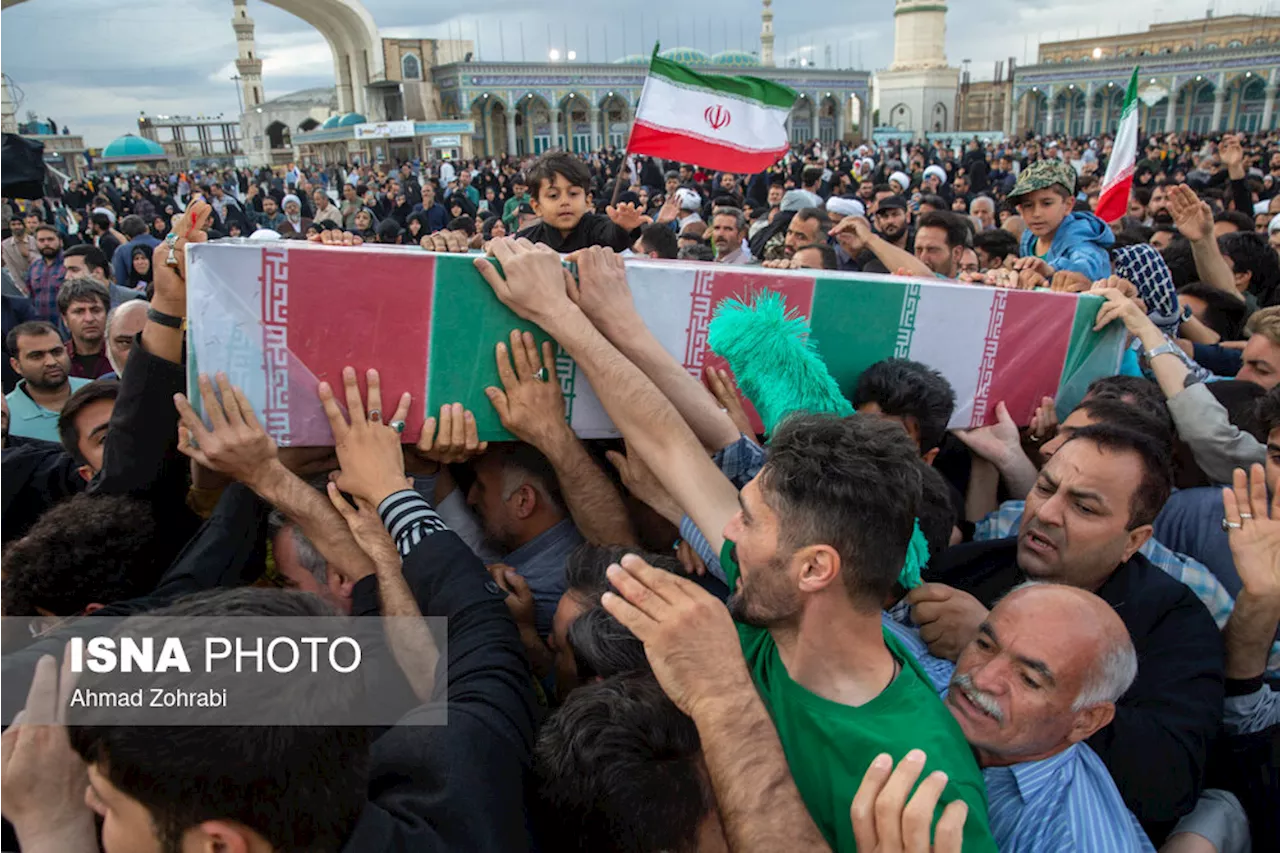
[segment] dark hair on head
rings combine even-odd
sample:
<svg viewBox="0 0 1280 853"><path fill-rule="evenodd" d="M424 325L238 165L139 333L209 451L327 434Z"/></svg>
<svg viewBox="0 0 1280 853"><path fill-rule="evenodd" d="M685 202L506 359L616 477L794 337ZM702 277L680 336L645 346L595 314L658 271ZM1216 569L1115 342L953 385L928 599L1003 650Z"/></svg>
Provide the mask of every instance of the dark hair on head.
<svg viewBox="0 0 1280 853"><path fill-rule="evenodd" d="M79 449L80 434L75 421L78 414L88 405L101 400L116 400L119 394L119 381L114 379L97 379L73 392L64 405L58 417L58 431L63 449L80 465L86 465L87 461Z"/></svg>
<svg viewBox="0 0 1280 853"><path fill-rule="evenodd" d="M636 554L654 567L677 574L683 573L679 562L673 555L652 553L621 545L599 545L588 542L578 546L568 556L564 570L566 591L573 593L589 605L596 603L601 595L611 587L605 573L609 566L620 561L626 554Z"/></svg>
<svg viewBox="0 0 1280 853"><path fill-rule="evenodd" d="M147 226L142 217L135 214L131 214L124 217L120 222L119 230L127 237L131 239L147 232Z"/></svg>
<svg viewBox="0 0 1280 853"><path fill-rule="evenodd" d="M1120 400L1148 412L1160 412L1162 418L1168 415L1165 399L1157 384L1140 376L1113 375L1095 379L1087 386L1085 399L1106 397Z"/></svg>
<svg viewBox="0 0 1280 853"><path fill-rule="evenodd" d="M70 247L64 252L64 257L82 257L87 270L101 269L107 275L110 271L110 264L104 252L94 245L88 244L83 244Z"/></svg>
<svg viewBox="0 0 1280 853"><path fill-rule="evenodd" d="M1231 210L1219 213L1214 216L1214 223L1225 222L1235 225L1239 232L1254 233L1254 223L1252 217L1240 211Z"/></svg>
<svg viewBox="0 0 1280 853"><path fill-rule="evenodd" d="M1280 286L1280 257L1268 244L1267 237L1250 230L1244 233L1227 233L1217 239L1221 252L1232 259L1235 273L1240 274L1247 272L1252 273L1248 289L1255 297L1261 307L1269 307L1277 302L1277 290Z"/></svg>
<svg viewBox="0 0 1280 853"><path fill-rule="evenodd" d="M790 550L817 544L830 545L841 557L841 574L846 590L857 607L878 609L891 591L903 565L921 499L922 481L918 451L899 424L878 418L806 413L786 417L772 434L766 463L758 478L764 501L778 515L781 545Z"/></svg>
<svg viewBox="0 0 1280 853"><path fill-rule="evenodd" d="M68 730L71 747L120 791L138 801L147 810L162 849L178 849L185 831L208 820L230 820L251 828L278 851L338 851L345 844L367 803L370 733L366 726L319 725L223 726L215 725L147 726L97 724L95 709L73 709ZM241 588L194 596L146 616L177 617L253 616L260 618L310 618L337 615L317 595L260 588ZM353 682L349 690L334 690L331 681L327 691L311 691L300 714L308 719L331 719L349 710L360 685Z"/></svg>
<svg viewBox="0 0 1280 853"><path fill-rule="evenodd" d="M42 223L35 228L35 234L44 231L50 232L58 236L60 240L62 239L61 235L57 228L47 223Z"/></svg>
<svg viewBox="0 0 1280 853"><path fill-rule="evenodd" d="M919 452L923 454L939 446L946 434L947 425L955 407L955 394L948 380L939 372L921 363L905 359L891 358L872 364L860 375L850 400L856 409L870 402L877 404L883 414L895 417L911 418L915 423L919 434Z"/></svg>
<svg viewBox="0 0 1280 853"><path fill-rule="evenodd" d="M921 206L926 205L934 208L937 211L946 211L950 210L950 206L941 195L931 193L921 194L919 202Z"/></svg>
<svg viewBox="0 0 1280 853"><path fill-rule="evenodd" d="M824 173L824 169L819 166L807 166L802 170L801 177L801 182L803 187L811 186L820 182Z"/></svg>
<svg viewBox="0 0 1280 853"><path fill-rule="evenodd" d="M1169 269L1176 288L1180 288L1200 279L1194 257L1189 241L1176 239L1160 252Z"/></svg>
<svg viewBox="0 0 1280 853"><path fill-rule="evenodd" d="M713 262L715 258L714 250L707 244L700 241L700 242L684 246L678 249L677 258L683 260L688 260L706 262Z"/></svg>
<svg viewBox="0 0 1280 853"><path fill-rule="evenodd" d="M1137 201L1145 208L1150 202L1152 195L1152 189L1148 187L1134 185L1131 190L1131 195L1133 199ZM1096 176L1090 176L1095 178L1096 183Z"/></svg>
<svg viewBox="0 0 1280 853"><path fill-rule="evenodd" d="M679 250L678 236L672 230L665 225L656 222L642 227L640 240L642 247L657 254L658 258L665 259L674 259L678 256Z"/></svg>
<svg viewBox="0 0 1280 853"><path fill-rule="evenodd" d="M1243 328L1246 318L1247 308L1243 301L1228 294L1216 287L1203 282L1194 282L1179 289L1177 293L1195 298L1203 302L1205 307L1200 319L1203 324L1219 334L1223 340L1235 341L1243 339Z"/></svg>
<svg viewBox="0 0 1280 853"><path fill-rule="evenodd" d="M672 703L651 675L633 674L613 677L575 689L540 729L534 752L532 823L539 848L560 853L654 853L695 849L700 823L716 806L701 764L701 744L695 724Z"/></svg>
<svg viewBox="0 0 1280 853"><path fill-rule="evenodd" d="M528 172L529 185L533 190L533 198L539 198L544 185L550 187L554 182L557 175L563 177L570 186L578 187L586 191L590 190L591 176L586 163L576 156L565 152L548 152L538 158Z"/></svg>
<svg viewBox="0 0 1280 853"><path fill-rule="evenodd" d="M20 337L32 337L53 334L58 337L61 345L61 337L56 327L46 321L28 321L19 324L10 329L5 338L5 346L7 353L15 358L18 358L18 342Z"/></svg>
<svg viewBox="0 0 1280 853"><path fill-rule="evenodd" d="M1280 427L1280 384L1265 392L1256 402L1254 416L1257 425L1261 434L1261 438L1265 442L1269 433Z"/></svg>
<svg viewBox="0 0 1280 853"><path fill-rule="evenodd" d="M110 310L110 293L107 287L96 280L85 276L65 279L57 294L57 308L60 314L65 315L73 302L86 302L97 301L103 306L104 312Z"/></svg>
<svg viewBox="0 0 1280 853"><path fill-rule="evenodd" d="M104 213L93 213L90 218L91 223L99 229L103 231L108 231L111 227L111 219Z"/></svg>
<svg viewBox="0 0 1280 853"><path fill-rule="evenodd" d="M825 240L828 234L831 224L830 218L827 212L824 208L816 207L808 207L799 209L794 215L795 221L804 221L817 220L819 224L819 230L816 239Z"/></svg>
<svg viewBox="0 0 1280 853"><path fill-rule="evenodd" d="M1142 478L1133 491L1130 501L1129 530L1152 523L1168 499L1172 489L1172 468L1170 451L1156 439L1141 432L1107 424L1094 424L1074 431L1063 447L1079 441L1091 442L1107 453L1131 452L1139 457L1143 470Z"/></svg>
<svg viewBox="0 0 1280 853"><path fill-rule="evenodd" d="M1141 403L1131 402L1118 396L1095 396L1084 399L1076 408L1085 411L1093 421L1144 433L1156 440L1171 453L1175 434L1172 418L1165 406L1147 408Z"/></svg>
<svg viewBox="0 0 1280 853"><path fill-rule="evenodd" d="M544 455L534 447L526 443L512 441L491 445L487 453L479 459L483 460L492 459L504 473L511 471L523 473L528 479L532 480L540 500L549 502L552 508L561 513L565 512L566 504L554 468Z"/></svg>
<svg viewBox="0 0 1280 853"><path fill-rule="evenodd" d="M941 229L945 232L947 247L953 248L958 246L968 248L971 242L971 233L968 225L964 218L946 210L934 210L921 215L917 221L917 233L921 228L930 227Z"/></svg>
<svg viewBox="0 0 1280 853"><path fill-rule="evenodd" d="M368 191L368 187L365 183L360 183L355 186L355 191L358 196L363 197Z"/></svg>
<svg viewBox="0 0 1280 853"><path fill-rule="evenodd" d="M567 633L568 644L572 652L580 684L595 678L605 678L620 674L651 671L642 642L598 603L572 622Z"/></svg>
<svg viewBox="0 0 1280 853"><path fill-rule="evenodd" d="M928 546L930 557L934 557L950 546L950 540L953 529L959 519L957 510L952 497L952 487L941 472L922 461L920 464L922 476L922 498L918 514L920 528Z"/></svg>
<svg viewBox="0 0 1280 853"><path fill-rule="evenodd" d="M156 531L150 507L141 501L121 496L80 494L47 510L21 540L11 543L4 553L3 611L6 616L35 616L41 609L57 616L71 616L82 612L89 604L106 604L145 595L153 588L168 562L160 560L153 541Z"/></svg>
<svg viewBox="0 0 1280 853"><path fill-rule="evenodd" d="M1256 417L1256 404L1265 393L1265 389L1251 381L1234 379L1205 383L1210 393L1226 411L1230 422L1239 429L1265 443L1266 435Z"/></svg>
<svg viewBox="0 0 1280 853"><path fill-rule="evenodd" d="M712 212L712 221L719 216L729 216L734 218L735 222L735 226L739 232L746 231L748 226L745 214L739 207L733 206L714 206Z"/></svg>
<svg viewBox="0 0 1280 853"><path fill-rule="evenodd" d="M1113 245L1107 250L1114 260L1114 250L1129 246L1149 243L1155 231L1151 228L1137 223L1125 224L1124 229L1115 235Z"/></svg>
<svg viewBox="0 0 1280 853"><path fill-rule="evenodd" d="M817 251L820 255L822 266L821 268L825 270L836 270L838 267L838 260L834 250L829 244L823 243L813 243L797 248L796 255L801 251L810 250Z"/></svg>
<svg viewBox="0 0 1280 853"><path fill-rule="evenodd" d="M976 234L973 238L972 243L975 250L981 249L989 257L1001 261L1010 255L1019 255L1019 246L1017 238L1007 231L999 228L984 230Z"/></svg>

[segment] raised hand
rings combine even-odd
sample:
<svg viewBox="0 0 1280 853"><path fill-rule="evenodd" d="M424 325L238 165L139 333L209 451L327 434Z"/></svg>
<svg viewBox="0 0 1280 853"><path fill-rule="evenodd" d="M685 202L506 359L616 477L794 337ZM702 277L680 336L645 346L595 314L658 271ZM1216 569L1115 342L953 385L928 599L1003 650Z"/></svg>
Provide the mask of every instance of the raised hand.
<svg viewBox="0 0 1280 853"><path fill-rule="evenodd" d="M554 348L550 341L543 342L540 356L532 333L513 330L510 334L510 345L499 343L495 346L497 367L502 388L488 387L485 392L498 414L503 426L519 439L540 449L568 431L564 398L555 374Z"/></svg>
<svg viewBox="0 0 1280 853"><path fill-rule="evenodd" d="M658 682L671 700L689 716L696 717L698 705L709 699L715 700L751 684L733 621L727 609L719 600L692 582L651 566L638 556L630 554L608 569L608 577L616 592L605 592L601 602L605 609L640 639Z"/></svg>
<svg viewBox="0 0 1280 853"><path fill-rule="evenodd" d="M335 450L342 470L335 481L339 489L376 507L388 496L407 487L399 431L384 423L379 373L373 369L367 371L368 405L367 416L353 367L343 369L343 382L349 420L341 411L328 382L320 382L317 391L335 439ZM390 423L402 424L409 410L411 395L405 391L400 398L398 406Z"/></svg>
<svg viewBox="0 0 1280 853"><path fill-rule="evenodd" d="M1276 499L1268 506L1265 471L1262 465L1254 464L1247 478L1244 469L1234 470L1232 487L1223 489L1224 518L1228 529L1228 541L1236 568L1245 590L1256 598L1274 601L1280 598L1280 490L1276 490Z"/></svg>
<svg viewBox="0 0 1280 853"><path fill-rule="evenodd" d="M1178 230L1192 243L1213 238L1213 212L1209 205L1201 200L1191 188L1185 185L1180 184L1172 186L1167 189L1168 208Z"/></svg>
<svg viewBox="0 0 1280 853"><path fill-rule="evenodd" d="M1138 335L1153 325L1142 306L1123 292L1119 287L1112 286L1114 277L1104 282L1096 282L1091 292L1104 297L1108 300L1099 310L1095 320L1094 330L1099 331L1113 321L1120 319L1131 334Z"/></svg>
<svg viewBox="0 0 1280 853"><path fill-rule="evenodd" d="M644 217L642 211L637 210L634 204L628 202L606 207L606 213L615 224L627 231L631 231L643 224Z"/></svg>
<svg viewBox="0 0 1280 853"><path fill-rule="evenodd" d="M421 247L429 251L444 253L466 253L470 251L469 237L464 231L455 231L444 230L422 236L420 243Z"/></svg>
<svg viewBox="0 0 1280 853"><path fill-rule="evenodd" d="M911 792L928 759L923 751L914 748L894 768L890 754L878 755L869 766L851 804L851 820L857 849L866 853L960 853L968 805L960 798L947 805L938 821L932 845L930 839L935 810L948 781L945 771L934 771Z"/></svg>
<svg viewBox="0 0 1280 853"><path fill-rule="evenodd" d="M956 429L951 432L976 455L993 463L998 468L1004 467L1013 456L1022 452L1018 428L1008 411L1005 402L997 402L996 410L997 423L974 429Z"/></svg>
<svg viewBox="0 0 1280 853"><path fill-rule="evenodd" d="M157 245L152 253L152 265L154 289L153 305L161 312L181 316L186 315L186 258L185 249L188 244L208 241L207 230L213 214L213 208L202 200L194 200L185 212L173 215L170 236Z"/></svg>
<svg viewBox="0 0 1280 853"><path fill-rule="evenodd" d="M612 339L627 333L637 323L642 322L636 312L622 257L608 248L595 246L570 254L569 259L578 265L578 278L576 282L570 277L568 281L568 295L603 334Z"/></svg>
<svg viewBox="0 0 1280 853"><path fill-rule="evenodd" d="M201 399L212 427L208 429L184 395L179 393L173 397L180 418L178 450L204 467L232 478L256 490L267 477L276 473L279 463L277 446L259 423L248 399L239 388L231 385L226 375L220 372L217 376L217 395L208 376L202 373L198 378Z"/></svg>
<svg viewBox="0 0 1280 853"><path fill-rule="evenodd" d="M679 218L681 208L679 193L673 192L667 196L660 210L656 222L664 224L674 221Z"/></svg>
<svg viewBox="0 0 1280 853"><path fill-rule="evenodd" d="M865 217L854 215L844 217L831 231L830 235L835 237L848 254L855 255L863 249L873 234L870 224Z"/></svg>
<svg viewBox="0 0 1280 853"><path fill-rule="evenodd" d="M606 458L618 473L624 487L635 497L673 524L678 526L684 514L681 508L640 457L636 454L625 454L610 450L606 452Z"/></svg>
<svg viewBox="0 0 1280 853"><path fill-rule="evenodd" d="M331 481L326 484L328 497L346 523L355 541L374 563L379 571L399 571L402 566L401 558L394 541L379 516L376 506L361 498L357 498L355 507L343 496L336 482Z"/></svg>
<svg viewBox="0 0 1280 853"><path fill-rule="evenodd" d="M744 408L737 388L732 377L728 371L709 366L704 370L704 382L722 408L742 434L754 440L754 431Z"/></svg>
<svg viewBox="0 0 1280 853"><path fill-rule="evenodd" d="M1056 404L1054 398L1045 396L1041 401L1034 414L1030 423L1030 435L1037 442L1044 442L1056 435L1059 422L1056 413Z"/></svg>
<svg viewBox="0 0 1280 853"><path fill-rule="evenodd" d="M564 269L560 256L545 244L536 245L523 238L508 238L490 241L488 251L501 265L502 273L485 257L477 257L473 263L492 288L500 301L523 318L532 321L549 331L558 318L574 313L577 309L569 297L567 288L573 281L572 276Z"/></svg>
<svg viewBox="0 0 1280 853"><path fill-rule="evenodd" d="M1228 134L1224 136L1218 146L1218 158L1228 170L1230 178L1237 179L1244 176L1244 153L1240 136Z"/></svg>
<svg viewBox="0 0 1280 853"><path fill-rule="evenodd" d="M488 442L478 440L478 430L474 414L460 403L441 405L438 421L433 415L426 417L415 451L419 457L444 465L462 463L487 451Z"/></svg>

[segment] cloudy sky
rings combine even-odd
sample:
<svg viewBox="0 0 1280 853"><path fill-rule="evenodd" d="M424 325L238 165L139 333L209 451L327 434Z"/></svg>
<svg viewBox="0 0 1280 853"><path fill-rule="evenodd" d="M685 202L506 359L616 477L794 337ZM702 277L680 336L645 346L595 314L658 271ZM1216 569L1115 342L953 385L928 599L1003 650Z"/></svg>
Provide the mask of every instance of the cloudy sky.
<svg viewBox="0 0 1280 853"><path fill-rule="evenodd" d="M22 119L29 109L65 124L95 147L136 128L138 114L238 114L237 86L230 80L236 51L229 0L133 0L119 5L98 0L30 0L5 10L0 18L0 55L5 76L11 81ZM759 3L752 0L637 0L540 0L491 0L479 4L427 0L365 0L384 36L473 39L483 60L540 60L551 47L575 50L579 60L604 61L649 50L656 38L666 47L685 45L708 51L758 47ZM946 48L953 64L969 58L975 79L989 79L997 59L1033 60L1038 42L1142 30L1151 23L1200 17L1212 5L1216 14L1280 14L1280 0L1159 0L1125 3L1108 0L951 0ZM809 58L819 66L881 68L891 62L893 23L891 0L819 2L812 0L773 0L778 63L792 57ZM267 98L312 86L333 85L332 64L325 41L302 21L260 0L250 0Z"/></svg>

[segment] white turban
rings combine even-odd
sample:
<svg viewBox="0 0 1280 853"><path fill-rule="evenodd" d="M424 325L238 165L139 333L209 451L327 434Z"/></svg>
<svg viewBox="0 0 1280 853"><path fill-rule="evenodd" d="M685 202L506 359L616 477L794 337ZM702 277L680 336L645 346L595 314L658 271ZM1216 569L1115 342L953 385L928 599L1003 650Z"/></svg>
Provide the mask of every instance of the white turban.
<svg viewBox="0 0 1280 853"><path fill-rule="evenodd" d="M923 173L925 178L932 176L936 177L939 181L940 185L945 185L947 181L947 176L945 171L941 166L934 164L926 168Z"/></svg>
<svg viewBox="0 0 1280 853"><path fill-rule="evenodd" d="M910 186L911 181L909 176L905 173L900 171L894 171L889 177L890 183L898 183L901 188L900 192L905 193Z"/></svg>
<svg viewBox="0 0 1280 853"><path fill-rule="evenodd" d="M842 217L849 216L865 216L865 208L861 201L854 199L848 199L833 196L828 199L826 203L826 210L831 214Z"/></svg>
<svg viewBox="0 0 1280 853"><path fill-rule="evenodd" d="M1280 213L1277 213L1270 221L1268 225L1268 234L1272 234L1280 231Z"/></svg>
<svg viewBox="0 0 1280 853"><path fill-rule="evenodd" d="M700 195L695 191L685 188L681 188L677 190L677 195L680 200L680 205L682 210L696 211L700 209L702 204Z"/></svg>

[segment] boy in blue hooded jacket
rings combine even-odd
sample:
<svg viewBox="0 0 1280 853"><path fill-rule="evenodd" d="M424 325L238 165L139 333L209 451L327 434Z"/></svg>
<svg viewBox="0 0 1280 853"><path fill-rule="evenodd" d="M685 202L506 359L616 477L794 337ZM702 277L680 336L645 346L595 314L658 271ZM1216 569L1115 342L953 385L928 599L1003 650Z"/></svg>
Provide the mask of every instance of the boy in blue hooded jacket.
<svg viewBox="0 0 1280 853"><path fill-rule="evenodd" d="M1114 235L1107 224L1091 213L1073 212L1076 175L1072 166L1056 158L1036 162L1020 173L1008 201L1015 206L1027 225L1020 242L1020 257L1015 269L1033 268L1048 281L1056 271L1069 270L1083 274L1093 282L1111 275L1111 263L1107 249L1114 243Z"/></svg>

